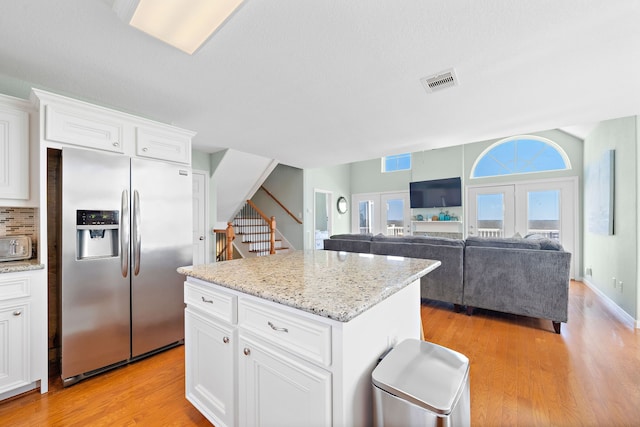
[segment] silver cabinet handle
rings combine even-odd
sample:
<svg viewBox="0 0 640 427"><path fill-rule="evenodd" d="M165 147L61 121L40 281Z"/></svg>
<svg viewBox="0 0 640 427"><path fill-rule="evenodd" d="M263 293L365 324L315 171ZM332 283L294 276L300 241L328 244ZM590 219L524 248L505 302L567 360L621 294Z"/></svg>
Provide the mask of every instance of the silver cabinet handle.
<svg viewBox="0 0 640 427"><path fill-rule="evenodd" d="M245 347L243 351L243 353L247 356L249 356L251 352L250 349Z"/></svg>
<svg viewBox="0 0 640 427"><path fill-rule="evenodd" d="M207 299L203 296L201 297L203 302L213 304L213 300L209 300Z"/></svg>
<svg viewBox="0 0 640 427"><path fill-rule="evenodd" d="M229 341L229 337L225 336L223 338L223 343L228 344L230 340Z"/></svg>
<svg viewBox="0 0 640 427"><path fill-rule="evenodd" d="M144 152L147 152L149 150L147 149L149 148L146 147L142 148L143 153Z"/></svg>
<svg viewBox="0 0 640 427"><path fill-rule="evenodd" d="M22 313L22 311L18 310L16 311L14 311L13 314L15 316L20 316Z"/></svg>
<svg viewBox="0 0 640 427"><path fill-rule="evenodd" d="M116 141L111 144L115 147L118 147L120 145L119 142Z"/></svg>
<svg viewBox="0 0 640 427"><path fill-rule="evenodd" d="M268 324L271 328L272 329L276 331L280 331L283 332L288 333L288 329L283 327L278 327L274 325L270 320L268 323Z"/></svg>

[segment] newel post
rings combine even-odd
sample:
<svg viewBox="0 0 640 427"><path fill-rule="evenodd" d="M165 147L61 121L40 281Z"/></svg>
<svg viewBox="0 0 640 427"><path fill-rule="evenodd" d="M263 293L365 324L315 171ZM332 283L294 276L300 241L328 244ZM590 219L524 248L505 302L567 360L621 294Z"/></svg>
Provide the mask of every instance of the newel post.
<svg viewBox="0 0 640 427"><path fill-rule="evenodd" d="M232 260L233 258L233 248L232 243L235 238L235 234L233 226L234 225L230 222L227 223L226 236L226 259L228 260Z"/></svg>
<svg viewBox="0 0 640 427"><path fill-rule="evenodd" d="M272 216L270 222L270 254L272 255L276 253L275 246L275 239L276 221L275 216Z"/></svg>

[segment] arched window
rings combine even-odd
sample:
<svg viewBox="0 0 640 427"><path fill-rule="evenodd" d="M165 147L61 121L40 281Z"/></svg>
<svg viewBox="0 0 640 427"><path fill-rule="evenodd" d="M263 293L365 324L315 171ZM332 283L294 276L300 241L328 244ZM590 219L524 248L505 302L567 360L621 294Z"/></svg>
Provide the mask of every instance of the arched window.
<svg viewBox="0 0 640 427"><path fill-rule="evenodd" d="M536 136L526 135L521 135L501 140L488 147L476 160L471 172L471 178L477 178L550 171L571 169L570 160L562 148L554 142L548 139Z"/></svg>

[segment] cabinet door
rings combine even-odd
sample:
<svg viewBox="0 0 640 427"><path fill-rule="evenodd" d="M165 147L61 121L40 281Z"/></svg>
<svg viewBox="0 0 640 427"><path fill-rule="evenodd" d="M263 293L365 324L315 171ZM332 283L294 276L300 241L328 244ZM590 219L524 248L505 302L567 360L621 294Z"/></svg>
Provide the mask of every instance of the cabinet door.
<svg viewBox="0 0 640 427"><path fill-rule="evenodd" d="M17 304L15 305L6 305L0 306L0 394L28 384L29 384L29 353L28 316L28 304Z"/></svg>
<svg viewBox="0 0 640 427"><path fill-rule="evenodd" d="M29 173L28 152L29 144L28 121L28 113L23 111L2 108L0 111L0 153L4 153L0 158L0 198L11 199L23 199L25 200L29 198Z"/></svg>
<svg viewBox="0 0 640 427"><path fill-rule="evenodd" d="M218 427L233 426L235 419L235 386L234 382L235 338L235 333L232 328L212 320L196 311L188 307L185 311L185 337L186 397L206 418Z"/></svg>
<svg viewBox="0 0 640 427"><path fill-rule="evenodd" d="M137 127L136 132L136 155L151 158L189 164L191 163L191 138L185 135L160 129L156 129L143 127Z"/></svg>
<svg viewBox="0 0 640 427"><path fill-rule="evenodd" d="M120 153L124 153L124 124L115 117L111 117L106 114L69 107L63 107L55 105L47 105L45 112L45 136L47 140L77 145Z"/></svg>
<svg viewBox="0 0 640 427"><path fill-rule="evenodd" d="M331 426L332 420L331 373L278 350L269 345L263 344L246 336L239 336L239 404L242 409L239 414L239 425L246 426L284 427L313 426Z"/></svg>

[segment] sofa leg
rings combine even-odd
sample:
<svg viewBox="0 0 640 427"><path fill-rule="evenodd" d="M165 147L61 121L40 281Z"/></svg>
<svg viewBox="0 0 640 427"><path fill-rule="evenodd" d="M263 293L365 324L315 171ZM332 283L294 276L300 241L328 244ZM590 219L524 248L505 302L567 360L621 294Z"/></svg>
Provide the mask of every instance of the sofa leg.
<svg viewBox="0 0 640 427"><path fill-rule="evenodd" d="M466 314L469 316L471 316L473 313L474 308L471 306L467 306L466 309Z"/></svg>
<svg viewBox="0 0 640 427"><path fill-rule="evenodd" d="M552 321L555 333L558 334L562 333L561 332L561 322Z"/></svg>
<svg viewBox="0 0 640 427"><path fill-rule="evenodd" d="M462 310L462 306L459 304L454 304L454 312L461 312Z"/></svg>

